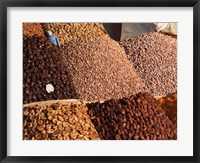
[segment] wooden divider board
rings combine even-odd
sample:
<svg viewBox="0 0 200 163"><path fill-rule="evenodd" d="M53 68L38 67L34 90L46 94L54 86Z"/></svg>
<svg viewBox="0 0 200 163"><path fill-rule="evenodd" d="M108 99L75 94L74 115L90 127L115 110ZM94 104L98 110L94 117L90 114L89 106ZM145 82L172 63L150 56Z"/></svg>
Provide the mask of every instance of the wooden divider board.
<svg viewBox="0 0 200 163"><path fill-rule="evenodd" d="M52 100L46 101L36 102L25 104L22 106L25 107L37 105L42 106L47 106L45 105L49 106L55 103L68 104L80 104L84 103L77 99L67 99L63 100Z"/></svg>
<svg viewBox="0 0 200 163"><path fill-rule="evenodd" d="M81 104L92 103L90 102L82 101L78 99L67 99L63 100L52 100L46 101L36 102L25 104L24 103L23 107L27 107L36 105L43 106L49 106L55 103L68 104ZM158 99L162 97L163 96L157 96L155 97L158 101ZM104 101L100 101L101 103Z"/></svg>

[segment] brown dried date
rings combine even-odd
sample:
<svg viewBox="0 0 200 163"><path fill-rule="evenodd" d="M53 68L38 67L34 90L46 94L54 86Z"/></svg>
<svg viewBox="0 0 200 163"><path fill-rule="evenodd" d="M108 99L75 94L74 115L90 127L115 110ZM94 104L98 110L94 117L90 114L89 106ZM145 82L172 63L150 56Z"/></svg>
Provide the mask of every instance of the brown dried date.
<svg viewBox="0 0 200 163"><path fill-rule="evenodd" d="M92 116L96 117L91 119L101 139L108 140L132 140L130 139L137 140L161 140L159 139L165 140L176 139L176 128L165 114L165 112L157 102L156 104L154 97L147 93L140 93L128 98L124 98L117 100L108 100L103 103L95 102L97 103L88 103L87 106L89 109L88 111L89 115L94 115ZM142 116L143 112L149 113L145 116ZM101 116L105 114L107 116ZM145 102L141 101L145 100Z"/></svg>

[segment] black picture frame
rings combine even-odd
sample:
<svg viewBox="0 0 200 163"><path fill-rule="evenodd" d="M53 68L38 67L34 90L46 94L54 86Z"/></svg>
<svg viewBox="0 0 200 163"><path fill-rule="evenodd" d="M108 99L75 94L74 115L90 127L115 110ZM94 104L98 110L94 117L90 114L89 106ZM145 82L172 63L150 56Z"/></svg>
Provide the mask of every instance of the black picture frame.
<svg viewBox="0 0 200 163"><path fill-rule="evenodd" d="M198 85L199 81L200 57L199 58L200 52L200 0L134 0L56 0L1 0L0 5L0 161L3 162L55 162L150 162L173 162L180 163L184 162L191 163L195 163L200 162L200 147L199 143L200 135L199 128L200 130L200 125L199 96L199 91L200 87ZM7 16L7 7L64 7L63 6L70 7L112 7L193 7L193 32L193 42L194 40L193 49L193 53L194 61L193 70L194 76L193 81L194 89L193 87L194 92L193 97L194 97L193 104L194 108L193 119L194 132L193 143L194 152L192 156L156 157L157 156L149 157L137 157L133 156L129 157L115 157L111 156L95 157L82 157L68 157L26 157L22 156L18 157L12 156L7 156L7 81Z"/></svg>

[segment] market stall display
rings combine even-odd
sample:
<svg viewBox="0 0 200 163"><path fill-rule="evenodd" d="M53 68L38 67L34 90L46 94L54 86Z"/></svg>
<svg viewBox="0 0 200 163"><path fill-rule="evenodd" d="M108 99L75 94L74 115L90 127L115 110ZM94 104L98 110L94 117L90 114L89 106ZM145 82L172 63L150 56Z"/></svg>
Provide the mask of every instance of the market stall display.
<svg viewBox="0 0 200 163"><path fill-rule="evenodd" d="M43 107L39 104L30 106L25 106L23 109L23 139L26 140L99 140L99 136L90 119L87 113L87 107L81 104L71 104L69 103L65 104L59 103L55 103L48 105L43 104Z"/></svg>
<svg viewBox="0 0 200 163"><path fill-rule="evenodd" d="M72 41L76 41L77 39L84 38L97 38L104 35L104 36L108 36L105 29L104 28L102 24L103 23L49 23L49 27L53 34L57 36L58 37L61 44L62 45L63 45Z"/></svg>
<svg viewBox="0 0 200 163"><path fill-rule="evenodd" d="M78 96L75 89L70 75L67 68L63 62L61 49L54 45L49 41L41 37L34 36L32 37L24 37L23 42L23 103L29 103L39 101L49 100L78 98ZM52 91L48 89L50 85L53 88Z"/></svg>
<svg viewBox="0 0 200 163"><path fill-rule="evenodd" d="M45 38L45 32L43 27L41 23L23 23L23 37L29 37L36 36Z"/></svg>
<svg viewBox="0 0 200 163"><path fill-rule="evenodd" d="M123 48L126 53L127 57L132 63L134 67L141 79L149 90L152 95L157 96L163 96L177 91L177 42L176 38L161 33L155 32L149 32L151 33L146 33L131 39L125 40L120 42L120 46Z"/></svg>
<svg viewBox="0 0 200 163"><path fill-rule="evenodd" d="M124 51L120 47L117 42L107 37L103 36L99 38L87 39L83 39L69 43L64 46L63 55L63 61L65 62L74 85L76 92L78 95L79 99L87 101L93 101L98 100L102 101L107 99L114 98L126 97L144 90L144 85L136 73L130 61L126 57Z"/></svg>
<svg viewBox="0 0 200 163"><path fill-rule="evenodd" d="M177 37L156 32L150 32L118 42L114 41L106 31L101 23L23 23L23 139L26 140L177 140Z"/></svg>
<svg viewBox="0 0 200 163"><path fill-rule="evenodd" d="M176 127L177 125L177 93L174 93L165 97L159 98L158 101L163 109L165 110L166 114Z"/></svg>
<svg viewBox="0 0 200 163"><path fill-rule="evenodd" d="M87 107L89 108L88 112L91 117L93 123L101 139L110 140L172 140L177 139L176 128L171 121L165 114L165 112L158 103L157 100L147 93L140 93L135 95L128 98L116 99L111 99L106 101L102 103L98 102L88 104Z"/></svg>

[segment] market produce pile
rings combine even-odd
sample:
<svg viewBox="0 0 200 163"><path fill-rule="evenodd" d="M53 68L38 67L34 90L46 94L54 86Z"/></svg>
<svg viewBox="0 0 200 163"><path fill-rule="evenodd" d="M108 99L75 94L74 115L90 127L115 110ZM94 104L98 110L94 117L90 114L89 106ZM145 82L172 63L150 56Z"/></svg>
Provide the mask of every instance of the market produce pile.
<svg viewBox="0 0 200 163"><path fill-rule="evenodd" d="M177 93L172 93L174 94L169 95L166 97L159 98L158 101L160 104L163 110L164 109L166 113L166 114L176 127L177 125Z"/></svg>
<svg viewBox="0 0 200 163"><path fill-rule="evenodd" d="M118 43L107 37L103 36L97 39L96 38L90 39L84 39L77 41L71 42L64 47L63 54L63 60L66 64L73 82L76 92L81 100L89 101L93 101L98 100L103 101L107 99L114 98L127 97L131 95L139 92L144 91L144 84L141 82L132 65L127 59L123 51L118 44Z"/></svg>
<svg viewBox="0 0 200 163"><path fill-rule="evenodd" d="M49 23L50 28L53 34L57 36L59 39L61 45L63 45L72 41L76 41L77 39L84 38L97 38L104 35L104 36L108 36L102 24L100 23Z"/></svg>
<svg viewBox="0 0 200 163"><path fill-rule="evenodd" d="M134 67L141 79L144 83L152 95L157 96L161 96L176 92L177 90L177 43L176 39L168 35L163 34L156 32L152 32L150 33L146 33L142 35L126 40L120 42L121 47L125 50L128 59L132 62Z"/></svg>
<svg viewBox="0 0 200 163"><path fill-rule="evenodd" d="M45 32L43 27L41 23L23 23L23 38L28 37L36 36L45 38Z"/></svg>
<svg viewBox="0 0 200 163"><path fill-rule="evenodd" d="M177 92L177 60L177 41L175 37L155 32L151 33L147 33L133 38L117 42L110 38L103 26L102 23L49 23L49 28L52 32L58 38L62 47L58 47L48 40L46 33L45 35L46 27L41 23L23 23L23 104L28 104L23 106L23 139L28 140L132 140L177 140ZM44 102L48 100L60 100L60 102L49 105L28 105L33 102ZM76 99L83 101L81 105L71 104L63 104L62 99ZM157 100L157 96L162 97Z"/></svg>
<svg viewBox="0 0 200 163"><path fill-rule="evenodd" d="M28 103L47 100L57 99L78 98L78 96L75 89L67 68L62 61L62 53L61 49L55 46L49 41L44 38L34 36L32 37L24 37L23 44L23 103ZM49 84L53 85L54 91L50 92L49 93L46 87Z"/></svg>
<svg viewBox="0 0 200 163"><path fill-rule="evenodd" d="M87 113L87 109L85 106L79 105L57 104L53 104L50 106L43 106L43 107L36 105L32 106L24 107L23 116L23 127L24 127L23 131L23 135L25 140L81 140L98 140L99 138L98 134L95 129Z"/></svg>
<svg viewBox="0 0 200 163"><path fill-rule="evenodd" d="M123 98L118 100L116 99L111 99L101 103L98 102L89 104L87 105L89 109L89 114L91 117L93 123L98 132L101 139L110 140L116 139L117 140L165 140L176 139L176 129L173 124L165 114L165 112L158 103L157 100L147 93L139 93L139 94L132 96L128 98Z"/></svg>

